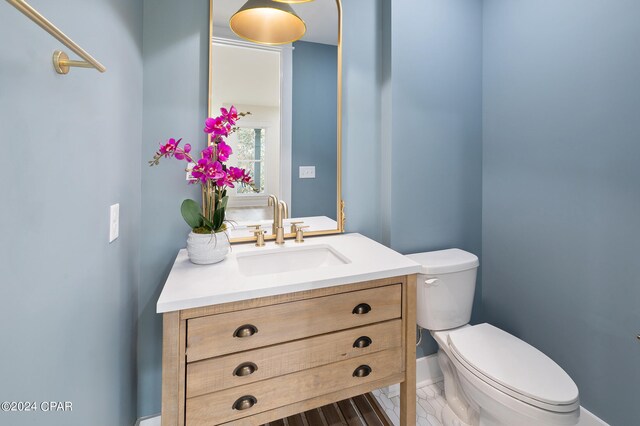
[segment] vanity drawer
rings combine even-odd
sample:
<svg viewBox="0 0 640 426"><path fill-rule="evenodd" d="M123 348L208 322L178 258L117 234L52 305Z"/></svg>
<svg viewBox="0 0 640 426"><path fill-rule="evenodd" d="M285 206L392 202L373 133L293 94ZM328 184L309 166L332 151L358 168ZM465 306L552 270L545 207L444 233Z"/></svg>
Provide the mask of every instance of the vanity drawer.
<svg viewBox="0 0 640 426"><path fill-rule="evenodd" d="M401 283L375 288L327 296L239 311L190 319L187 324L187 361L191 362L275 344L394 319L401 317Z"/></svg>
<svg viewBox="0 0 640 426"><path fill-rule="evenodd" d="M337 389L344 389L383 379L402 372L402 348L398 348L387 350L279 377L192 398L186 399L186 426L208 426L233 421L245 417L333 392ZM243 406L242 401L248 402Z"/></svg>
<svg viewBox="0 0 640 426"><path fill-rule="evenodd" d="M253 350L195 362L187 364L186 397L188 398L247 384L356 357L401 346L401 319L390 321L323 335Z"/></svg>

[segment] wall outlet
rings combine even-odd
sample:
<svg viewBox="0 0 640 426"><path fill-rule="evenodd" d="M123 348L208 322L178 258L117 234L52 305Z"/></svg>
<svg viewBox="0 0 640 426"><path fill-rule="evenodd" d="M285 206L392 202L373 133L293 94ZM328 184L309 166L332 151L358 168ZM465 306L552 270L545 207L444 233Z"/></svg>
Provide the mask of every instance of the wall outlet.
<svg viewBox="0 0 640 426"><path fill-rule="evenodd" d="M109 237L109 241L110 243L117 239L119 235L119 204L115 204L110 206Z"/></svg>
<svg viewBox="0 0 640 426"><path fill-rule="evenodd" d="M315 166L300 166L299 169L299 178L302 179L312 179L316 177L315 170Z"/></svg>

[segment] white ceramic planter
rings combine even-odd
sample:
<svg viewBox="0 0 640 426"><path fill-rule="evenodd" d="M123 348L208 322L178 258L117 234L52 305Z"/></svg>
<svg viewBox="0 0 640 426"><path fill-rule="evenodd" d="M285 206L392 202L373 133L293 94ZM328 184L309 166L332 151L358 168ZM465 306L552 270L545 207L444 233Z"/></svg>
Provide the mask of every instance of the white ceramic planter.
<svg viewBox="0 0 640 426"><path fill-rule="evenodd" d="M187 250L189 259L192 263L201 265L218 263L224 259L230 250L230 244L227 235L223 232L212 234L199 234L192 232L188 235L187 244Z"/></svg>

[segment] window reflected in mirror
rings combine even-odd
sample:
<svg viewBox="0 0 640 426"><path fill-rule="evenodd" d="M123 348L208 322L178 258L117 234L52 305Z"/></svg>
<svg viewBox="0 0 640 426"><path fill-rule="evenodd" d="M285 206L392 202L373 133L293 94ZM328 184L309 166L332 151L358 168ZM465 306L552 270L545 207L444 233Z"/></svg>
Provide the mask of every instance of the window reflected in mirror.
<svg viewBox="0 0 640 426"><path fill-rule="evenodd" d="M237 141L231 145L236 153L236 166L248 170L253 178L254 182L251 187L246 186L237 188L237 194L263 194L272 188L265 188L265 169L271 165L271 169L268 175L272 175L277 171L271 163L265 163L265 154L267 143L265 128L248 128L240 127L237 132Z"/></svg>

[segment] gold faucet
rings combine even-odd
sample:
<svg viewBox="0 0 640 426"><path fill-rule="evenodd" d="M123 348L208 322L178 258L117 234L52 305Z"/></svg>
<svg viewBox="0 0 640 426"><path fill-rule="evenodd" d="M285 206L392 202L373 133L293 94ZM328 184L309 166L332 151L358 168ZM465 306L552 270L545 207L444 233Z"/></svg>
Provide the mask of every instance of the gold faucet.
<svg viewBox="0 0 640 426"><path fill-rule="evenodd" d="M278 199L276 195L271 194L269 195L268 196L268 206L273 206L273 215L272 234L276 236L277 228L277 220L279 207L279 203Z"/></svg>
<svg viewBox="0 0 640 426"><path fill-rule="evenodd" d="M285 243L284 239L284 235L283 218L288 214L287 207L286 203L283 201L279 201L277 215L277 219L274 223L276 226L276 238L275 243L278 245L282 245Z"/></svg>

